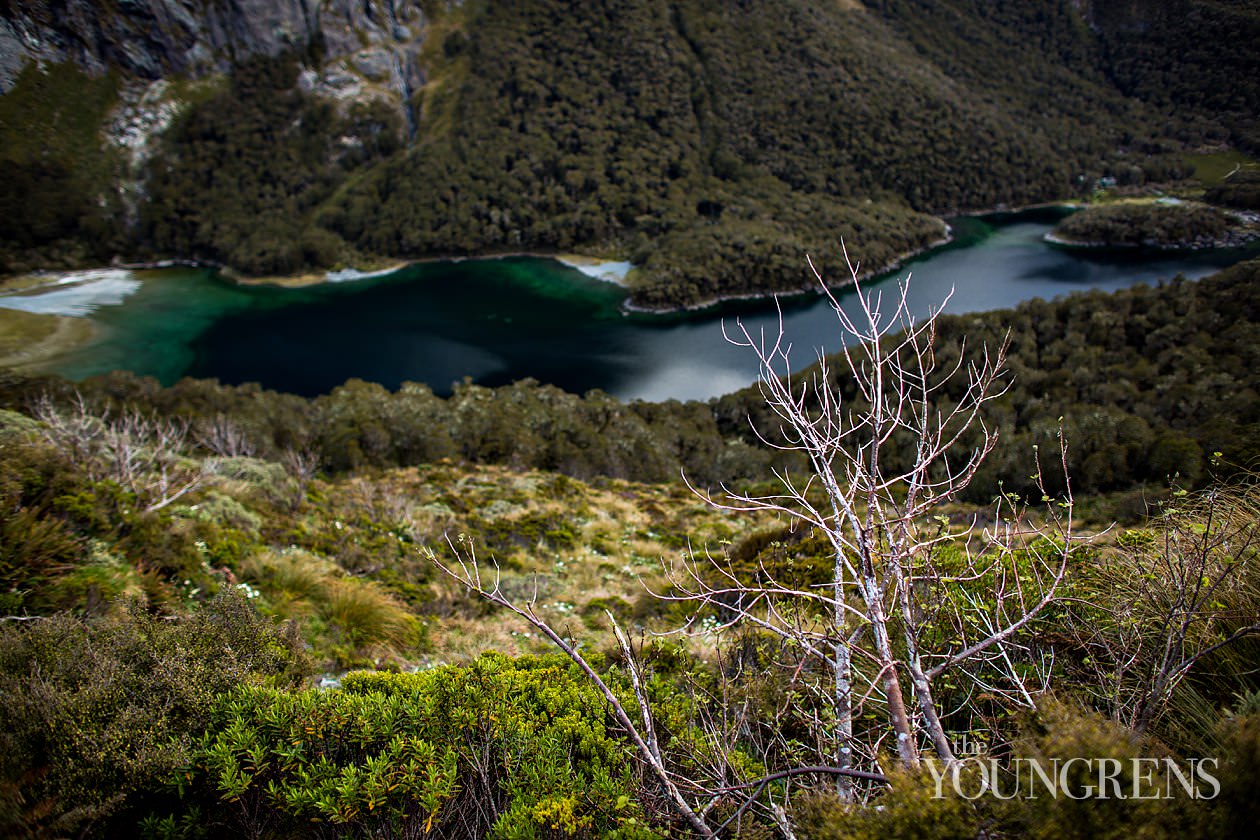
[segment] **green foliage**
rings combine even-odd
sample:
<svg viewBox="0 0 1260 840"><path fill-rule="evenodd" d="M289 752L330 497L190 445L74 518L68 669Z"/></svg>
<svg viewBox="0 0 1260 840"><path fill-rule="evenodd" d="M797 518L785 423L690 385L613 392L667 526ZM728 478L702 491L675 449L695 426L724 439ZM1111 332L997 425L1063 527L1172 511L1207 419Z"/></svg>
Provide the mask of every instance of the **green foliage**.
<svg viewBox="0 0 1260 840"><path fill-rule="evenodd" d="M992 803L969 801L956 793L951 784L941 785L940 796L933 777L928 770L912 771L893 770L888 789L866 805L847 805L822 789L800 796L794 811L800 836L809 840L966 840L985 835L992 822L987 813ZM963 791L974 791L974 779L963 781Z"/></svg>
<svg viewBox="0 0 1260 840"><path fill-rule="evenodd" d="M1040 495L1029 476L1028 461L1036 446L1053 493L1060 492L1052 459L1057 458L1060 417L1068 445L1073 489L1082 495L1148 483L1162 489L1173 479L1188 487L1230 475L1260 458L1260 382L1255 381L1250 356L1260 315L1260 302L1255 293L1260 263L1252 259L1195 283L1178 278L1154 288L1139 286L1112 294L1090 293L1052 301L1032 300L1009 312L944 318L940 324L942 348L955 347L965 334L969 345L999 346L1009 332L1009 360L1014 382L1008 394L992 408L991 421L1002 429L1002 437L967 494L977 502L991 500L1001 480L1008 491Z"/></svg>
<svg viewBox="0 0 1260 840"><path fill-rule="evenodd" d="M1111 294L1094 292L1048 301L1034 299L1007 311L944 317L938 323L937 363L952 364L963 346L1007 347L1011 384L1005 396L988 406L988 423L1002 430L999 440L964 496L969 502L988 503L1000 492L1013 492L1040 499L1029 459L1039 456L1051 496L1063 492L1062 477L1056 466L1060 426L1069 445L1069 470L1078 495L1111 491L1147 484L1164 490L1171 479L1196 487L1213 477L1226 478L1260 459L1260 386L1251 357L1260 316L1260 300L1256 295L1260 261L1251 260L1194 283L1178 278L1153 288L1138 286ZM739 436L751 447L759 444L749 425L767 431L779 426L754 387L711 401L718 430L724 437ZM860 400L851 382L837 381L833 385L849 405ZM966 382L959 377L943 399L957 400ZM908 459L913 450L904 448L887 456Z"/></svg>
<svg viewBox="0 0 1260 840"><path fill-rule="evenodd" d="M410 825L443 837L652 837L642 805L637 804L633 770L624 746L610 733L605 703L593 686L557 657L538 659L486 655L464 668L448 666L414 674L356 672L344 677L341 690L289 692L247 687L222 698L214 710L215 725L194 750L189 767L177 776L183 793L206 797L208 814L229 815L248 831L313 831L316 836L381 836L382 832L407 832Z"/></svg>
<svg viewBox="0 0 1260 840"><path fill-rule="evenodd" d="M114 598L125 595L158 604L174 597L169 583L195 580L200 587L212 588L207 559L223 560L235 550L226 545L229 530L205 521L180 516L176 508L146 513L133 494L109 479L91 477L91 458L81 457L29 432L0 439L5 465L0 480L0 588L24 592L24 607L38 614L65 609L90 612L103 611Z"/></svg>
<svg viewBox="0 0 1260 840"><path fill-rule="evenodd" d="M1118 533L1115 546L1097 552L1071 570L1072 603L1056 615L1050 630L1063 634L1057 646L1063 672L1058 685L1135 729L1158 734L1167 743L1183 751L1219 747L1214 735L1221 709L1232 705L1234 697L1260 689L1250 666L1258 647L1251 635L1260 596L1260 573L1253 541L1260 515L1254 481L1243 480L1197 493L1176 489L1143 527Z"/></svg>
<svg viewBox="0 0 1260 840"><path fill-rule="evenodd" d="M1260 694L1252 693L1242 696L1235 713L1218 722L1219 742L1223 748L1220 754L1220 793L1211 801L1211 812L1203 833L1218 836L1241 836L1253 829L1260 817L1260 703Z"/></svg>
<svg viewBox="0 0 1260 840"><path fill-rule="evenodd" d="M807 531L802 528L783 527L776 529L752 534L735 546L730 553L730 569L739 580L746 583L765 583L769 579L786 586L803 589L820 586L831 582L834 570L835 550L823 535L816 531Z"/></svg>
<svg viewBox="0 0 1260 840"><path fill-rule="evenodd" d="M1055 236L1070 243L1083 243L1088 245L1193 248L1219 244L1231 233L1240 230L1238 223L1219 209L1197 204L1120 203L1090 206L1068 217L1053 230Z"/></svg>
<svg viewBox="0 0 1260 840"><path fill-rule="evenodd" d="M1236 169L1219 183L1209 188L1205 193L1204 199L1211 203L1233 208L1248 210L1260 210L1260 167L1254 164L1246 168Z"/></svg>
<svg viewBox="0 0 1260 840"><path fill-rule="evenodd" d="M153 163L142 218L143 237L160 254L208 260L254 275L290 274L309 267L328 267L339 263L350 249L334 235L309 223L309 212L344 182L348 172L394 150L399 132L398 119L385 108L362 105L343 118L330 106L295 89L299 67L296 55L252 58L234 70L229 88L187 108L163 139L162 150Z"/></svg>
<svg viewBox="0 0 1260 840"><path fill-rule="evenodd" d="M1026 838L1173 838L1189 836L1218 836L1218 829L1245 815L1250 806L1228 793L1255 789L1248 771L1251 750L1248 718L1229 729L1244 739L1217 768L1211 762L1203 768L1221 781L1221 795L1214 799L1214 785L1195 776L1186 758L1173 755L1156 742L1144 740L1106 718L1047 696L1004 756L966 756L955 787L949 771L940 766L915 772L893 771L888 789L864 806L845 805L823 791L801 798L795 813L801 836L811 838L969 838L985 835ZM1206 798L1193 800L1167 766L1171 759ZM1100 767L1107 771L1107 795L1098 795ZM1030 763L1040 766L1056 792L1052 794Z"/></svg>
<svg viewBox="0 0 1260 840"><path fill-rule="evenodd" d="M1017 779L1020 795L1013 799L1006 819L1019 835L1034 838L1167 838L1194 836L1203 812L1203 802L1190 800L1176 781L1169 778L1167 766L1157 760L1174 757L1156 742L1146 741L1111 720L1068 703L1046 698L1012 750L1016 758L1037 760L1045 768L1061 767L1069 758L1083 758L1055 780L1067 783L1066 791L1052 798L1026 765ZM1088 795L1097 788L1099 760L1114 760L1118 788L1131 794L1137 785L1142 797ZM1135 781L1134 774L1150 772L1149 779ZM1134 759L1147 759L1146 763L1135 765Z"/></svg>
<svg viewBox="0 0 1260 840"><path fill-rule="evenodd" d="M153 793L167 774L184 763L193 738L207 725L215 696L238 685L262 682L288 686L304 675L306 663L293 628L279 628L259 616L242 596L225 593L188 617L170 621L133 609L96 619L79 619L63 614L36 621L0 624L0 753L0 788L8 791L9 803L0 809L3 832L28 832L38 836L60 836L88 826L127 825L138 800Z"/></svg>
<svg viewBox="0 0 1260 840"><path fill-rule="evenodd" d="M394 395L380 386L353 380L307 406L308 417L318 418L318 445L329 468L336 470L433 462L445 457L458 457L469 461L553 470L584 479L598 475L658 482L674 475L681 460L692 475L708 480L722 464L724 452L711 413L699 403L626 404L598 391L579 397L529 379L496 389L464 383L456 386L450 399L437 398L428 387L407 383Z"/></svg>
<svg viewBox="0 0 1260 840"><path fill-rule="evenodd" d="M0 272L16 272L55 265L71 265L107 261L123 243L116 219L120 209L111 183L120 165L105 148L99 132L117 94L118 78L112 74L93 78L71 64L41 66L34 62L27 64L8 93L0 97L0 181L6 186L0 193Z"/></svg>
<svg viewBox="0 0 1260 840"><path fill-rule="evenodd" d="M1145 0L1128 4L1090 3L1090 18L1098 34L1105 71L1121 91L1171 111L1182 110L1201 132L1203 123L1219 122L1238 146L1253 151L1260 150L1257 122L1260 107L1260 66L1253 45L1260 36L1260 12L1246 0Z"/></svg>

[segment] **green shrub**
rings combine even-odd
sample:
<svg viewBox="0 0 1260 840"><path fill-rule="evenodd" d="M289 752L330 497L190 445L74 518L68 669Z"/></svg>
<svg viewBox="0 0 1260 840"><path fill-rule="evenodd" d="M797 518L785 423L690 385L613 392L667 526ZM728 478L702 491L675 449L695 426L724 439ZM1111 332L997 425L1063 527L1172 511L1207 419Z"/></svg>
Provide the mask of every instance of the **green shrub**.
<svg viewBox="0 0 1260 840"><path fill-rule="evenodd" d="M357 672L344 677L341 690L289 692L250 686L223 698L214 709L214 726L193 752L193 759L178 779L187 802L200 798L216 819L252 832L298 832L320 836L391 836L412 831L443 837L652 837L643 808L635 802L634 769L625 745L611 734L605 702L595 689L558 657L512 659L489 653L467 667L445 667L414 674Z"/></svg>
<svg viewBox="0 0 1260 840"><path fill-rule="evenodd" d="M890 788L865 805L844 804L833 794L819 790L799 798L794 814L801 837L810 840L968 840L987 835L986 802L972 802L958 795L949 784L942 786L940 796L932 774L925 770L918 772L894 772L890 779Z"/></svg>
<svg viewBox="0 0 1260 840"><path fill-rule="evenodd" d="M1060 789L1058 796L1047 795L1030 770L1018 777L1020 795L1010 801L1007 826L1020 836L1032 838L1126 838L1173 838L1193 835L1202 809L1179 793L1183 790L1167 776L1167 766L1149 761L1173 757L1158 743L1141 737L1101 715L1067 704L1047 699L1014 746L1016 758L1038 760L1044 768L1079 757L1090 761L1077 763L1057 778L1075 797ZM1090 788L1098 786L1099 760L1114 759L1118 788L1125 796L1089 795ZM1132 797L1135 786L1147 795L1157 788L1162 798ZM1150 783L1144 784L1133 775L1151 770ZM1135 758L1149 762L1143 766L1135 765Z"/></svg>
<svg viewBox="0 0 1260 840"><path fill-rule="evenodd" d="M1260 822L1260 691L1243 696L1238 713L1228 717L1219 724L1218 737L1221 748L1219 772L1221 787L1219 794L1210 803L1210 808L1201 830L1202 836L1221 837L1240 837L1249 835Z"/></svg>
<svg viewBox="0 0 1260 840"><path fill-rule="evenodd" d="M304 675L306 666L297 638L260 617L242 596L225 593L186 619L168 620L133 609L96 619L82 619L63 614L40 620L0 626L0 786L0 796L0 833L57 836L94 827L104 832L110 824L126 825L140 798L159 788L159 781L187 760L187 748L207 723L216 695L238 685L259 682L291 684Z"/></svg>

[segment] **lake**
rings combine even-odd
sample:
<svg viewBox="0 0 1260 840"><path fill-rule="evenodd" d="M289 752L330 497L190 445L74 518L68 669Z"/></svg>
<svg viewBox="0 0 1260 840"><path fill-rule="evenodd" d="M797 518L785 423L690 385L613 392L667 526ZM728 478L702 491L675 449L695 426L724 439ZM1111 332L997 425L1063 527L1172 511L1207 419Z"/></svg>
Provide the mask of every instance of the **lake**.
<svg viewBox="0 0 1260 840"><path fill-rule="evenodd" d="M465 377L490 387L529 377L579 393L598 388L624 399L707 399L752 383L758 368L748 352L725 343L721 324L738 318L752 330L775 329L778 317L772 301L732 303L710 311L668 316L625 315L620 311L624 291L553 260L521 257L422 263L379 277L293 289L236 286L205 270L170 269L115 276L95 299L72 304L102 327L100 339L60 359L51 370L73 379L124 368L169 384L182 376L213 377L227 383L259 382L267 388L307 395L325 393L353 376L395 388L403 381L425 382L440 394ZM1246 256L1239 251L1107 253L1064 250L1042 240L1062 211L1028 211L1017 214L952 220L954 242L908 262L897 273L867 283L867 288L894 288L898 278L910 275L910 303L922 315L953 293L946 311L953 313L1007 308L1033 297L1049 298L1087 289L1115 290L1138 283L1156 283L1178 275L1199 279ZM813 363L817 348L839 349L835 317L823 298L814 294L783 302L783 318L797 367ZM65 287L18 305L58 311L55 295L75 292Z"/></svg>

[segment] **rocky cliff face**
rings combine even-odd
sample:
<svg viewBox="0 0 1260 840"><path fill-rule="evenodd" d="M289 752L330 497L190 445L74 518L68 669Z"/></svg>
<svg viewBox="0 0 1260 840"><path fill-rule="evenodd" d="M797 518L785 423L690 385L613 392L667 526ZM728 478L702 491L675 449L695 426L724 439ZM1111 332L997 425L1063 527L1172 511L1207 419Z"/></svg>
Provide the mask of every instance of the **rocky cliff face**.
<svg viewBox="0 0 1260 840"><path fill-rule="evenodd" d="M151 80L173 75L199 76L227 70L233 63L254 55L274 55L294 48L323 47L323 63L306 76L307 85L338 98L395 97L403 106L424 79L418 59L427 26L426 14L418 0L119 0L111 4L93 0L0 0L0 93L7 92L24 66L31 62L74 62L91 73L102 73L112 65L129 77Z"/></svg>

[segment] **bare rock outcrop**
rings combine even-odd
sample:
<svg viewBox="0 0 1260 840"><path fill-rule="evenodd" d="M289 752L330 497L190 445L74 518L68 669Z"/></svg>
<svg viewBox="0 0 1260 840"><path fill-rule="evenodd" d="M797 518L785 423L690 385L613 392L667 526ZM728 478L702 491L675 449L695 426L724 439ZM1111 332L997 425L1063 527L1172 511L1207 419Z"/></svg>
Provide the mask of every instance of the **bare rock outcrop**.
<svg viewBox="0 0 1260 840"><path fill-rule="evenodd" d="M126 77L150 81L175 75L195 77L223 71L249 57L317 47L311 54L323 56L321 62L307 73L307 83L322 93L342 99L393 96L404 109L413 91L425 82L418 58L429 22L418 0L124 0L107 4L86 0L0 0L0 94L9 90L26 64L73 61L93 75L116 66Z"/></svg>

